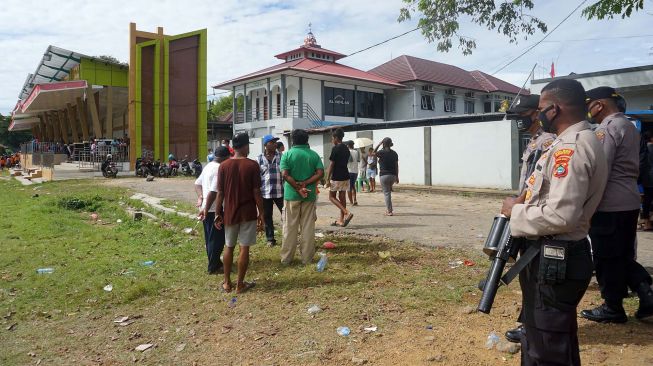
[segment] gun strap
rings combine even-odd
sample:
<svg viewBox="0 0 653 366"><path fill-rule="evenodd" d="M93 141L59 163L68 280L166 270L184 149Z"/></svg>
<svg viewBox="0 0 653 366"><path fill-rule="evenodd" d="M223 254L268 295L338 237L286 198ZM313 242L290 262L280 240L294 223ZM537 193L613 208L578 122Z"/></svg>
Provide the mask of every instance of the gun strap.
<svg viewBox="0 0 653 366"><path fill-rule="evenodd" d="M515 263L504 275L501 279L501 283L505 285L509 285L520 272L539 254L540 250L540 246L533 245L528 248L519 258Z"/></svg>

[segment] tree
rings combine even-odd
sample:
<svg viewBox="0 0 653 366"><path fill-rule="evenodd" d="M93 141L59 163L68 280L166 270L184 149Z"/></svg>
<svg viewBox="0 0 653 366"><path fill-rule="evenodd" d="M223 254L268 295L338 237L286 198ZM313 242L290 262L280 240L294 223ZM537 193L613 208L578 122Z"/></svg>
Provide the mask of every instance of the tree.
<svg viewBox="0 0 653 366"><path fill-rule="evenodd" d="M227 95L218 97L216 100L209 101L207 111L208 115L207 117L208 121L214 121L223 116L231 112L232 112L233 106L232 102L233 98L232 94ZM237 100L238 107L237 105L238 110L242 110L243 106L243 99L240 95Z"/></svg>
<svg viewBox="0 0 653 366"><path fill-rule="evenodd" d="M8 116L4 116L0 113L0 145L3 145L15 151L18 151L20 147L20 144L32 140L32 136L31 131L8 131L8 128L11 122L11 118Z"/></svg>
<svg viewBox="0 0 653 366"><path fill-rule="evenodd" d="M97 59L107 62L117 64L125 66L128 66L128 64L126 63L121 62L121 61L114 57L109 55L101 55L96 57L99 58Z"/></svg>
<svg viewBox="0 0 653 366"><path fill-rule="evenodd" d="M474 23L507 36L510 43L517 43L519 38L527 39L538 31L546 34L548 27L543 21L529 13L534 7L534 0L504 0L498 4L493 0L404 0L404 7L400 8L399 22L410 20L414 15L419 17L418 26L426 39L430 42L437 42L438 51L449 51L452 47L454 38L458 39L458 46L464 55L469 55L476 47L476 40L459 33L459 19L468 18ZM643 10L644 0L600 0L585 8L582 13L587 19L598 19L611 18L618 13L622 18L629 17L633 11Z"/></svg>

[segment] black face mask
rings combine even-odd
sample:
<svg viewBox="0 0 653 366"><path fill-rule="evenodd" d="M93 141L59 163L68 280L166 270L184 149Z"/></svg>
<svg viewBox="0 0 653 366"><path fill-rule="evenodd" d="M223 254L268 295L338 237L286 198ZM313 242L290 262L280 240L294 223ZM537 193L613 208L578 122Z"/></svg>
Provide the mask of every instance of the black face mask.
<svg viewBox="0 0 653 366"><path fill-rule="evenodd" d="M556 115L551 119L549 119L546 115L546 114L549 110L554 109L557 111L556 105L552 105L539 112L538 118L540 121L543 130L548 133L554 132L553 121L557 118L558 114L556 113Z"/></svg>
<svg viewBox="0 0 653 366"><path fill-rule="evenodd" d="M529 130L532 125L534 121L532 120L530 116L517 116L515 119L517 127L517 129L521 132L525 132Z"/></svg>

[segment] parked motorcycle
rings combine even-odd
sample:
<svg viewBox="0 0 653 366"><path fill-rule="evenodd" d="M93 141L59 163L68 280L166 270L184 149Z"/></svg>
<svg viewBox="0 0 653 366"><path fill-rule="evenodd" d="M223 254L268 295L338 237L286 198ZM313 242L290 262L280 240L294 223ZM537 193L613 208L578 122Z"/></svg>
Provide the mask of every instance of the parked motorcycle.
<svg viewBox="0 0 653 366"><path fill-rule="evenodd" d="M168 167L168 172L169 176L173 176L173 177L178 175L179 164L178 163L176 160L171 160Z"/></svg>
<svg viewBox="0 0 653 366"><path fill-rule="evenodd" d="M185 176L191 176L193 173L191 168L190 165L186 159L182 159L180 167L181 167L181 173Z"/></svg>
<svg viewBox="0 0 653 366"><path fill-rule="evenodd" d="M194 159L191 166L193 172L193 176L197 178L198 177L199 177L201 173L203 168L201 163L198 159Z"/></svg>

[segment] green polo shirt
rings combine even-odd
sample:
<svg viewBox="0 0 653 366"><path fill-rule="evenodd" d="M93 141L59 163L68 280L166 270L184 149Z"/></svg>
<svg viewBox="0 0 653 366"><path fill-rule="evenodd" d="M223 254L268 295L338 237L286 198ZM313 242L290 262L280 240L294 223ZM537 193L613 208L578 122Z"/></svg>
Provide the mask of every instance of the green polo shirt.
<svg viewBox="0 0 653 366"><path fill-rule="evenodd" d="M290 176L294 178L297 182L305 181L315 174L316 170L324 168L322 160L316 152L310 149L308 145L295 145L288 151L283 154L280 163L280 168L282 171L287 170ZM310 191L306 198L302 198L298 192L286 181L284 184L284 199L290 201L316 201L316 183L306 186Z"/></svg>

